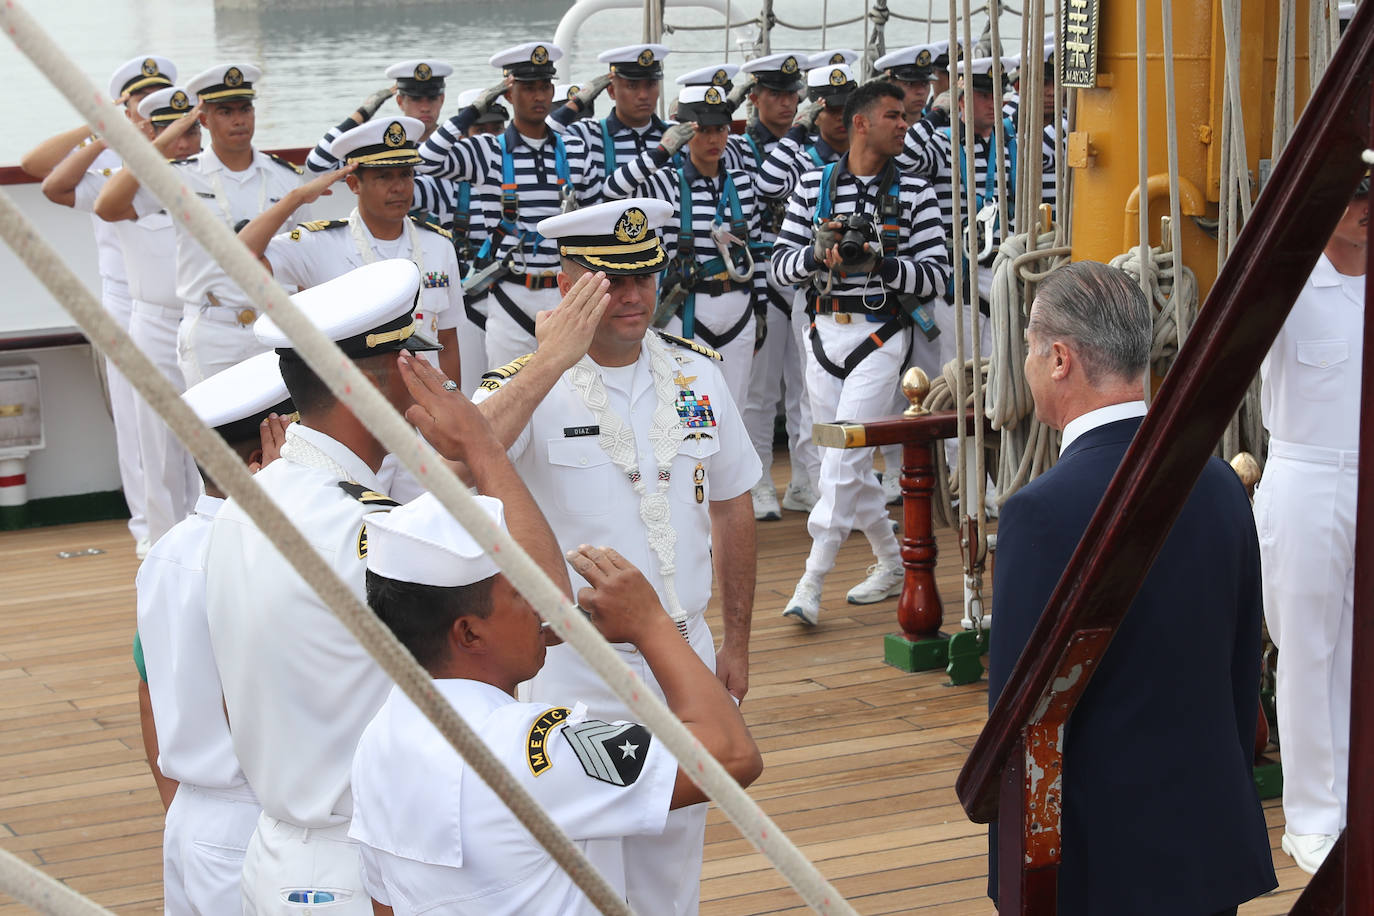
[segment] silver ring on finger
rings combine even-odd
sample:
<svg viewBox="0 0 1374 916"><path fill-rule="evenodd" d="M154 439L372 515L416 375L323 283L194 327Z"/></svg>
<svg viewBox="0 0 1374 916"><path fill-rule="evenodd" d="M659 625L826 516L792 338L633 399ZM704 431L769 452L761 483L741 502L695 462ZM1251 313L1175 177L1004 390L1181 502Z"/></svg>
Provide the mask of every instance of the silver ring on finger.
<svg viewBox="0 0 1374 916"><path fill-rule="evenodd" d="M442 384L442 388L447 391L457 391L459 387L458 383L451 379L447 379Z"/></svg>

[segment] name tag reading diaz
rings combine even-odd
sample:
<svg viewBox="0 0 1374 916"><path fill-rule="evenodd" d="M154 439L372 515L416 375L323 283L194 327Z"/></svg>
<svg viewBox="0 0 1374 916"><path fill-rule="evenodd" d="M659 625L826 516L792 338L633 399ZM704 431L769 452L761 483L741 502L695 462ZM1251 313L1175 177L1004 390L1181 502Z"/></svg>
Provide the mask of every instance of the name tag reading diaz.
<svg viewBox="0 0 1374 916"><path fill-rule="evenodd" d="M579 426L565 427L563 431L565 438L600 436L600 429L599 425L588 425L586 426Z"/></svg>

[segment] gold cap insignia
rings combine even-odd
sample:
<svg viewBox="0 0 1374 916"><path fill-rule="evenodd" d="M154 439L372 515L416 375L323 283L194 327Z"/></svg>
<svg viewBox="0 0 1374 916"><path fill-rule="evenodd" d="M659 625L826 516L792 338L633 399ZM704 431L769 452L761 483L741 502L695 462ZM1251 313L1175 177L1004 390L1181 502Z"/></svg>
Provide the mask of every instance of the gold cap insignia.
<svg viewBox="0 0 1374 916"><path fill-rule="evenodd" d="M383 141L387 147L394 148L399 148L405 145L407 137L404 127L398 121L394 121L389 124L384 133Z"/></svg>
<svg viewBox="0 0 1374 916"><path fill-rule="evenodd" d="M837 87L844 86L848 81L843 71L837 68L831 71L829 79L830 85Z"/></svg>
<svg viewBox="0 0 1374 916"><path fill-rule="evenodd" d="M925 67L930 66L932 59L931 54L928 49L922 49L917 55L915 61L916 66Z"/></svg>
<svg viewBox="0 0 1374 916"><path fill-rule="evenodd" d="M646 68L652 66L654 63L654 55L652 49L645 48L639 55L638 60L639 65Z"/></svg>
<svg viewBox="0 0 1374 916"><path fill-rule="evenodd" d="M568 86L568 95L571 99L577 97L580 93L581 87L574 84Z"/></svg>
<svg viewBox="0 0 1374 916"><path fill-rule="evenodd" d="M640 208L629 208L624 212L615 225L614 232L616 239L623 243L633 243L641 240L647 231L647 216Z"/></svg>
<svg viewBox="0 0 1374 916"><path fill-rule="evenodd" d="M143 74L149 77L153 77L159 75L159 69L156 61L152 58L147 58L143 63L141 69Z"/></svg>
<svg viewBox="0 0 1374 916"><path fill-rule="evenodd" d="M840 53L836 53L831 56L829 63L838 65L846 63L844 54Z"/></svg>
<svg viewBox="0 0 1374 916"><path fill-rule="evenodd" d="M547 49L542 45L537 45L531 53L530 62L536 65L543 65L549 62L549 55Z"/></svg>
<svg viewBox="0 0 1374 916"><path fill-rule="evenodd" d="M169 104L172 109L179 111L184 111L190 108L189 99L183 91L178 90L170 97Z"/></svg>
<svg viewBox="0 0 1374 916"><path fill-rule="evenodd" d="M799 68L798 62L794 56L789 55L782 63L779 69L783 74L795 74Z"/></svg>
<svg viewBox="0 0 1374 916"><path fill-rule="evenodd" d="M415 67L414 74L414 78L418 81L428 81L432 76L432 70L428 64L424 63L420 63Z"/></svg>
<svg viewBox="0 0 1374 916"><path fill-rule="evenodd" d="M224 76L224 85L230 88L236 88L242 85L244 81L242 72L236 67L231 67L226 72Z"/></svg>
<svg viewBox="0 0 1374 916"><path fill-rule="evenodd" d="M722 86L729 82L729 78L726 69L718 69L713 75L711 81L713 85Z"/></svg>
<svg viewBox="0 0 1374 916"><path fill-rule="evenodd" d="M719 104L723 101L719 88L713 85L708 87L704 95L704 101L708 104Z"/></svg>

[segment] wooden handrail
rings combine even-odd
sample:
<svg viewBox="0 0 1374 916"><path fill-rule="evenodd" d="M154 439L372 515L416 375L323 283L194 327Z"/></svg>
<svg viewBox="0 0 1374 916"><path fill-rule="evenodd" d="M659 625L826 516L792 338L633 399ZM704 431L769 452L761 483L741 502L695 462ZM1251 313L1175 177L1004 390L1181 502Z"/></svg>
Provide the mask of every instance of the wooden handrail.
<svg viewBox="0 0 1374 916"><path fill-rule="evenodd" d="M1360 157L1368 142L1370 85L1374 82L1374 4L1361 4L1294 133L1303 140L1288 145L1157 397L1101 501L1010 678L956 782L958 798L973 822L997 819L999 784L1023 729L1034 722L1037 706L1050 698L1053 681L1064 674L1066 660L1090 638L1095 656L1101 658L1223 431L1302 288L1365 169Z"/></svg>

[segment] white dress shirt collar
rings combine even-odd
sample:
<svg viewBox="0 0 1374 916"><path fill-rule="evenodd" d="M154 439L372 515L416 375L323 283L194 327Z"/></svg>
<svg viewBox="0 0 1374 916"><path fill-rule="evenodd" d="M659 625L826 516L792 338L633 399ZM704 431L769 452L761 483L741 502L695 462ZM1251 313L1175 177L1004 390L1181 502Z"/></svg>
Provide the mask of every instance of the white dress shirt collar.
<svg viewBox="0 0 1374 916"><path fill-rule="evenodd" d="M1061 456L1071 443L1085 433L1106 424L1126 419L1145 416L1148 407L1143 399L1109 405L1090 411L1077 417L1066 424L1063 431L1060 450Z"/></svg>

